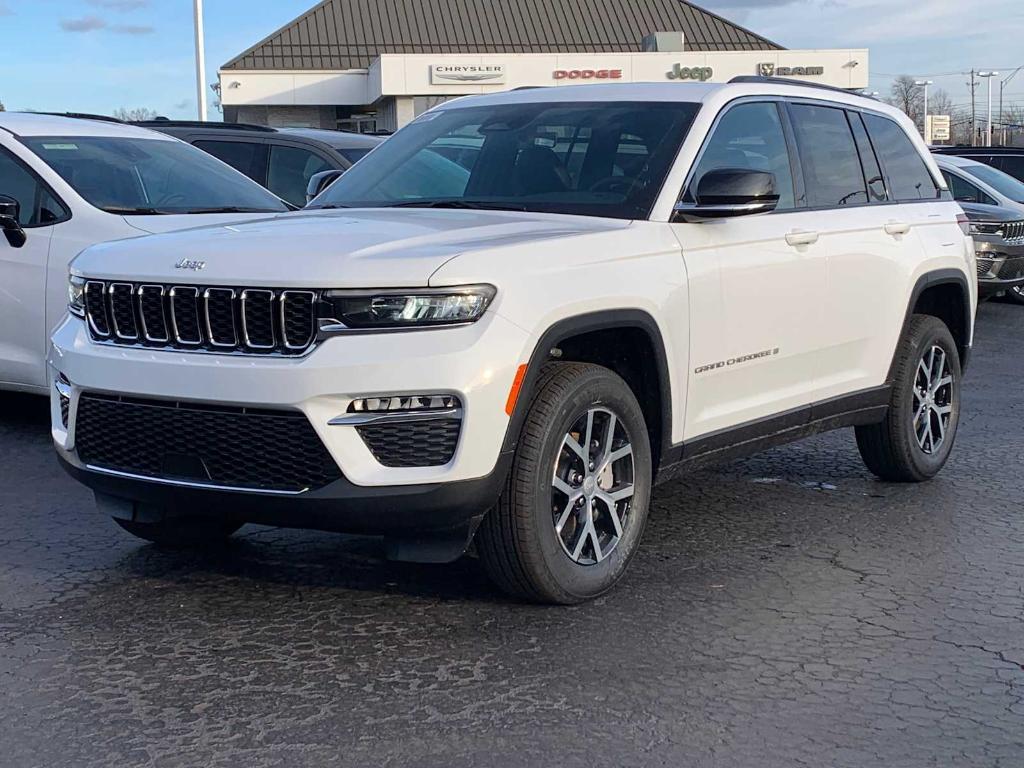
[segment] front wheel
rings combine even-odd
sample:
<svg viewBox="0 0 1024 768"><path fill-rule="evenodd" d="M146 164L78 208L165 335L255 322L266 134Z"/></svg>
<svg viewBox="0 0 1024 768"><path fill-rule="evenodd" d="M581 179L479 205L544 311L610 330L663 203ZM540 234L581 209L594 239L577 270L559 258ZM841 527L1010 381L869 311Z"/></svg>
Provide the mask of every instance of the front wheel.
<svg viewBox="0 0 1024 768"><path fill-rule="evenodd" d="M1019 304L1024 305L1024 286L1015 286L1006 292L1006 296L1013 302Z"/></svg>
<svg viewBox="0 0 1024 768"><path fill-rule="evenodd" d="M959 423L962 374L958 349L948 328L940 319L931 316L915 315L911 319L899 346L889 409L885 420L881 424L856 427L857 444L864 462L873 473L884 480L898 482L920 482L935 476L942 468L950 455Z"/></svg>
<svg viewBox="0 0 1024 768"><path fill-rule="evenodd" d="M637 547L647 519L652 473L651 447L643 414L631 388L612 371L592 364L558 363L545 367L525 421L507 485L496 507L488 513L477 535L478 554L487 573L500 588L514 596L545 603L573 604L592 599L611 589L622 576Z"/></svg>

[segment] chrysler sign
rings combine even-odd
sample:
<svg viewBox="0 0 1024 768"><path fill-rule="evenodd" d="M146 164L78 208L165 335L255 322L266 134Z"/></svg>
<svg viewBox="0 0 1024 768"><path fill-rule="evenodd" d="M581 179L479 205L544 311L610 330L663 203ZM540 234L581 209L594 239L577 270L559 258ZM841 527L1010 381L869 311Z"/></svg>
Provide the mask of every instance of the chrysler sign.
<svg viewBox="0 0 1024 768"><path fill-rule="evenodd" d="M475 65L463 64L438 64L430 66L430 79L432 84L458 83L471 84L477 83L484 84L504 84L506 80L506 72L504 64Z"/></svg>

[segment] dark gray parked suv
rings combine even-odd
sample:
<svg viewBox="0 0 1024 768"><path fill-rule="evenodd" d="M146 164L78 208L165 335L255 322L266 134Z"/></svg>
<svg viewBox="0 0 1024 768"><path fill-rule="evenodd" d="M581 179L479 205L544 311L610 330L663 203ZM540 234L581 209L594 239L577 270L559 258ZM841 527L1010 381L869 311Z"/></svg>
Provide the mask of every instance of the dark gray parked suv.
<svg viewBox="0 0 1024 768"><path fill-rule="evenodd" d="M240 171L284 200L298 207L305 206L307 188L313 175L327 171L345 171L382 141L383 137L350 132L301 128L276 128L256 125L204 122L154 120L138 122L134 124L173 136L204 150Z"/></svg>
<svg viewBox="0 0 1024 768"><path fill-rule="evenodd" d="M933 153L957 156L967 158L993 167L1019 180L1024 181L1024 147L972 147L955 146L951 147L933 147Z"/></svg>

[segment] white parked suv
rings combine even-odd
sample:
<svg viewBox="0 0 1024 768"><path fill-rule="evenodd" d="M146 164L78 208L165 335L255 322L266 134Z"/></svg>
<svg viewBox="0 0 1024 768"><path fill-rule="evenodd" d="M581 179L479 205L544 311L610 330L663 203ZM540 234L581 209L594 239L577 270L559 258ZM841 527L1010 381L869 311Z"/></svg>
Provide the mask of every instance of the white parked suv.
<svg viewBox="0 0 1024 768"><path fill-rule="evenodd" d="M116 123L28 113L0 113L0 364L0 388L47 393L46 354L50 334L66 312L67 272L71 259L88 246L106 241L288 211L286 204L243 175L192 146L158 133Z"/></svg>
<svg viewBox="0 0 1024 768"><path fill-rule="evenodd" d="M960 416L961 380L971 344L976 300L974 252L963 215L909 120L874 100L830 89L746 78L724 85L670 83L560 87L459 99L422 115L358 164L312 203L317 210L233 227L200 229L92 247L72 263L70 316L52 338L53 436L62 463L128 531L155 542L184 543L223 538L247 522L383 535L393 558L447 562L474 546L487 572L505 591L534 600L570 604L602 594L620 578L641 540L654 484L703 462L727 459L826 430L853 426L867 467L885 480L919 482L936 475L950 454ZM465 146L458 163L432 147Z"/></svg>

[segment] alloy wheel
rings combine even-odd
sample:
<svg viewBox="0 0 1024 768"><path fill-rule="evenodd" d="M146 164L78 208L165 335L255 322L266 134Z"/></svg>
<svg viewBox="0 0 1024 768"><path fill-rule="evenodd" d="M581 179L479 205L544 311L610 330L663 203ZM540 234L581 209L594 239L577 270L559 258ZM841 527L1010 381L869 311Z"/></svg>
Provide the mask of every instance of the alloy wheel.
<svg viewBox="0 0 1024 768"><path fill-rule="evenodd" d="M933 344L924 354L918 365L913 393L914 405L913 427L918 444L924 453L931 455L941 450L947 439L947 432L953 413L953 388L955 384L947 354L943 348Z"/></svg>
<svg viewBox="0 0 1024 768"><path fill-rule="evenodd" d="M566 555L580 565L593 565L605 560L616 548L631 520L630 512L634 493L634 459L631 439L622 421L607 407L593 407L578 418L565 434L556 456L552 484L552 520L556 534Z"/></svg>

